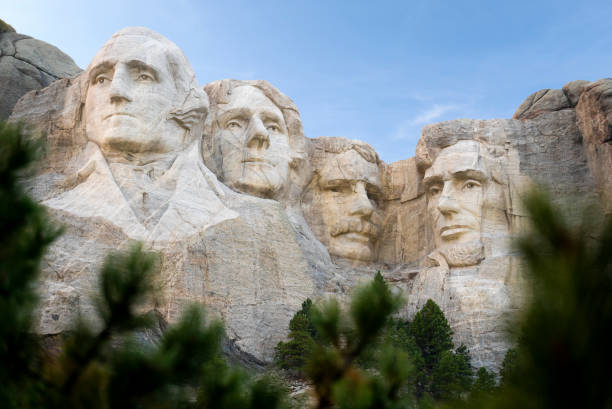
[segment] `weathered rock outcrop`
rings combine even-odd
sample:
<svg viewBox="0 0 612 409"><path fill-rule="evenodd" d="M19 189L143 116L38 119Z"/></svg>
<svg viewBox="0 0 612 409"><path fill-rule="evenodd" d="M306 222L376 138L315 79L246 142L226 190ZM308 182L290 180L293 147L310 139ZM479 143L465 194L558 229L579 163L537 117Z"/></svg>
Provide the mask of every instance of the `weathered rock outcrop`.
<svg viewBox="0 0 612 409"><path fill-rule="evenodd" d="M55 47L47 43L16 32L9 25L6 31L0 32L0 90L2 90L2 97L0 101L0 120L4 120L9 117L15 104L21 96L30 91L43 88L60 78L69 78L77 75L82 71L70 57Z"/></svg>
<svg viewBox="0 0 612 409"><path fill-rule="evenodd" d="M336 137L305 138L298 109L288 97L265 81L221 80L200 88L190 65L178 47L160 35L144 28L127 28L114 35L79 77L57 81L42 90L25 94L15 106L11 120L27 120L45 133L46 155L26 183L31 192L67 230L46 255L40 288L42 299L37 331L47 335L63 332L80 309L87 317L92 309L91 294L96 287L96 271L108 250L123 249L137 239L161 253L162 264L157 301L149 307L165 321L174 322L187 302L204 303L227 323L228 348L255 362L270 360L275 344L286 335L288 321L306 297L319 298L334 295L344 300L353 288L380 269L388 281L405 292L408 302L403 314L410 316L430 297L442 306L455 332L455 341L468 345L475 365L498 369L508 345L504 326L525 301L525 282L510 242L527 224L520 197L534 182L547 185L557 202L578 210L580 201L602 199L608 213L612 202L611 167L612 80L570 82L561 90L541 90L528 97L512 119L456 120L425 126L414 157L386 165L367 143Z"/></svg>
<svg viewBox="0 0 612 409"><path fill-rule="evenodd" d="M608 78L587 84L582 87L576 109L578 125L584 139L589 167L594 177L596 189L600 196L605 207L606 214L612 214L612 79Z"/></svg>

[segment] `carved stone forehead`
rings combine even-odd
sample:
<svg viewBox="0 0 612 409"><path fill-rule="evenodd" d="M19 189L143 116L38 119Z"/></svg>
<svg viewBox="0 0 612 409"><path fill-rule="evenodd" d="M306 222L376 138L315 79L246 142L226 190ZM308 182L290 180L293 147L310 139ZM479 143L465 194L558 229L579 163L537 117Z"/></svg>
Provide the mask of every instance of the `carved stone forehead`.
<svg viewBox="0 0 612 409"><path fill-rule="evenodd" d="M447 177L455 173L471 170L482 172L488 174L483 155L483 147L478 141L462 140L453 145L443 149L436 158L431 167L426 170L425 175L425 179L433 177Z"/></svg>
<svg viewBox="0 0 612 409"><path fill-rule="evenodd" d="M281 111L262 91L257 88L252 86L245 85L233 88L227 104L219 104L218 108L221 113L236 109L245 109L251 112L268 112L275 115L278 120L284 122L283 114Z"/></svg>
<svg viewBox="0 0 612 409"><path fill-rule="evenodd" d="M98 52L90 64L89 68L92 68L104 62L110 62L114 63L135 60L141 61L169 74L168 60L166 56L167 48L156 40L142 36L130 35L125 35L117 37L111 38Z"/></svg>
<svg viewBox="0 0 612 409"><path fill-rule="evenodd" d="M144 27L128 27L117 32L103 45L89 65L88 71L102 63L127 62L133 60L139 61L151 66L162 73L172 78L177 89L185 92L197 85L194 71L186 57L177 45L160 34Z"/></svg>
<svg viewBox="0 0 612 409"><path fill-rule="evenodd" d="M379 169L377 165L366 160L353 149L337 154L332 154L328 155L320 171L320 184L323 185L333 181L364 181L369 184L380 187L381 186Z"/></svg>

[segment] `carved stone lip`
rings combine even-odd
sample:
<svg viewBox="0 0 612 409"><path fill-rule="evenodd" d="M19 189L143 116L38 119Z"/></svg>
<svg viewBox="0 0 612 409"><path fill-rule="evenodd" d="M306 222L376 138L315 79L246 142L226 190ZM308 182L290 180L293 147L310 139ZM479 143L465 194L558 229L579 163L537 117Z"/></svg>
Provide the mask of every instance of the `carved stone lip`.
<svg viewBox="0 0 612 409"><path fill-rule="evenodd" d="M333 236L331 237L344 236L357 237L362 238L366 238L369 240L370 238L375 236L374 232L362 230L347 230L349 231L344 230L346 231L341 231L330 234Z"/></svg>
<svg viewBox="0 0 612 409"><path fill-rule="evenodd" d="M464 225L452 225L448 226L441 227L439 231L442 238L449 239L473 230L470 226Z"/></svg>
<svg viewBox="0 0 612 409"><path fill-rule="evenodd" d="M271 167L273 166L271 162L264 158L260 157L248 157L244 159L243 158L242 163L253 163L258 164L267 165Z"/></svg>
<svg viewBox="0 0 612 409"><path fill-rule="evenodd" d="M365 244L370 242L370 236L365 233L361 232L356 232L350 231L352 232L347 232L339 235L335 237L342 237L349 240L363 243Z"/></svg>
<svg viewBox="0 0 612 409"><path fill-rule="evenodd" d="M132 114L123 112L116 112L105 116L103 119L104 120L108 119L114 116L119 116L136 117Z"/></svg>

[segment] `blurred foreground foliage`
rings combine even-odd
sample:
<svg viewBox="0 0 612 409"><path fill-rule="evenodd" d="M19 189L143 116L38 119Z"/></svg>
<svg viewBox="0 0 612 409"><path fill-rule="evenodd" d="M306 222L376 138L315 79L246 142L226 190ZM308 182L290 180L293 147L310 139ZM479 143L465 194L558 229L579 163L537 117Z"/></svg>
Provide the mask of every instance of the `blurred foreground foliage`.
<svg viewBox="0 0 612 409"><path fill-rule="evenodd" d="M36 158L37 147L25 137L24 127L0 123L0 253L0 404L2 408L199 408L233 409L254 408L280 408L285 406L285 398L277 386L265 378L254 380L241 371L227 366L219 353L223 330L221 323L207 321L202 309L194 306L187 310L179 322L167 330L156 345L140 343L136 335L154 324L154 314L140 313L151 295L153 278L159 267L158 256L135 245L126 253L111 254L106 259L99 277L99 295L96 300L97 322L93 324L80 318L63 339L59 354L55 356L43 348L40 337L35 334L33 324L37 299L35 286L40 270L40 262L45 250L61 232L47 221L44 210L27 196L18 181L19 176Z"/></svg>
<svg viewBox="0 0 612 409"><path fill-rule="evenodd" d="M477 408L612 408L612 353L608 342L612 331L612 219L602 220L598 211L593 209L585 211L582 223L577 227L571 224L561 211L552 205L550 200L542 190L530 194L525 203L532 221L532 229L515 243L526 263L526 273L531 283L531 300L522 318L517 348L508 351L500 372L500 389L495 393L468 402L462 407Z"/></svg>

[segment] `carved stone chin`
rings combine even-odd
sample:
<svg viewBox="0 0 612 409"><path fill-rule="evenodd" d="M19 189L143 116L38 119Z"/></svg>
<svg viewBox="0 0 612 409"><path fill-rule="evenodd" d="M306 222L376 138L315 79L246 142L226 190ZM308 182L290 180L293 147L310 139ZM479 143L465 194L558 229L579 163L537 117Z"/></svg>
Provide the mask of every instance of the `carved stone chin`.
<svg viewBox="0 0 612 409"><path fill-rule="evenodd" d="M428 255L428 259L426 265L429 267L438 266L445 267L466 267L479 264L485 257L484 252L484 245L479 241L474 241L469 243L464 243L444 246L436 249L432 254ZM443 260L439 259L443 256ZM447 264L445 266L441 263Z"/></svg>

